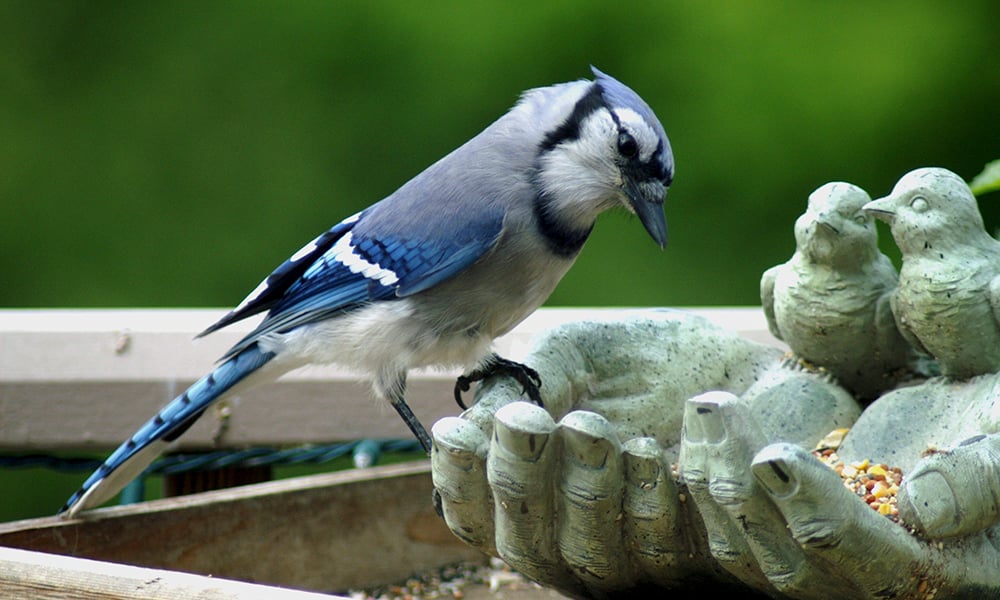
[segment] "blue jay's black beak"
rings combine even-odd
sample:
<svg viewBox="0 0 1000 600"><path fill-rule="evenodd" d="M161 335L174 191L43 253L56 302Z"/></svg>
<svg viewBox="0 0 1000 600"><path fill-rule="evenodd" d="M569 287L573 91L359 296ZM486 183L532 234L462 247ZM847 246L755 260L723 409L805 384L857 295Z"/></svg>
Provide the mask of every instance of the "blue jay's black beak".
<svg viewBox="0 0 1000 600"><path fill-rule="evenodd" d="M629 182L626 186L626 194L631 208L652 238L661 248L665 247L667 240L667 225L663 206L667 190L666 186L662 182L655 180L648 180L640 183Z"/></svg>

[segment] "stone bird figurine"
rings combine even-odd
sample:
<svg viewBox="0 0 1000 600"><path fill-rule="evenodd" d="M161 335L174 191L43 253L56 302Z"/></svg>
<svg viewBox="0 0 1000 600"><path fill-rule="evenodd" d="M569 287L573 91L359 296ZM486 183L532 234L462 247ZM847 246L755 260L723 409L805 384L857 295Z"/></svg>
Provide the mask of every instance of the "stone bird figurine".
<svg viewBox="0 0 1000 600"><path fill-rule="evenodd" d="M771 334L786 342L796 357L831 372L841 384L861 400L872 400L918 370L919 356L898 331L890 306L890 297L897 284L897 273L889 258L878 250L875 221L861 209L871 200L866 191L849 183L833 182L820 187L809 196L807 209L797 220L794 228L796 249L789 261L766 270L761 279L761 299Z"/></svg>
<svg viewBox="0 0 1000 600"><path fill-rule="evenodd" d="M897 183L889 196L865 204L865 211L889 224L893 237L902 254L899 286L892 300L892 308L901 332L915 345L936 358L944 375L958 380L1000 371L1000 243L987 233L975 198L964 180L951 171L941 168L921 168L906 174Z"/></svg>

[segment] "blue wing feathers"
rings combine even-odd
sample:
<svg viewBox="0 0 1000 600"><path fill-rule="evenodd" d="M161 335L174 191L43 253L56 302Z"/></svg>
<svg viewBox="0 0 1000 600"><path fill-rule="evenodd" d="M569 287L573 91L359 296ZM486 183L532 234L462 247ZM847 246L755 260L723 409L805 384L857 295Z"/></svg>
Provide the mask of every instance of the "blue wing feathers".
<svg viewBox="0 0 1000 600"><path fill-rule="evenodd" d="M252 345L263 336L275 332L286 332L306 324L330 318L374 301L384 301L419 293L454 276L475 262L495 244L503 224L503 210L483 210L475 220L462 224L446 224L445 220L421 219L411 220L412 228L400 228L397 223L388 223L385 211L374 213L370 209L335 226L287 261L265 280L266 288L207 330L206 333L266 309L268 314L258 327L230 349L223 358L234 356Z"/></svg>
<svg viewBox="0 0 1000 600"><path fill-rule="evenodd" d="M411 223L411 227L403 229L407 234L397 233L379 236L377 226L365 227L366 235L354 241L359 253L369 261L392 270L400 278L394 291L396 296L403 297L428 289L458 274L476 261L496 243L503 225L504 212L499 206L478 206L474 216L450 214L421 215Z"/></svg>
<svg viewBox="0 0 1000 600"><path fill-rule="evenodd" d="M346 233L352 228L355 221L348 219L325 232L301 249L271 273L254 292L235 309L196 336L201 337L235 322L254 315L269 309L282 299L289 288Z"/></svg>
<svg viewBox="0 0 1000 600"><path fill-rule="evenodd" d="M426 262L426 267L422 272L420 277L410 277L400 282L395 293L401 297L415 294L430 288L450 278L476 261L495 243L495 238L480 241L482 242L467 245L448 255L436 255Z"/></svg>

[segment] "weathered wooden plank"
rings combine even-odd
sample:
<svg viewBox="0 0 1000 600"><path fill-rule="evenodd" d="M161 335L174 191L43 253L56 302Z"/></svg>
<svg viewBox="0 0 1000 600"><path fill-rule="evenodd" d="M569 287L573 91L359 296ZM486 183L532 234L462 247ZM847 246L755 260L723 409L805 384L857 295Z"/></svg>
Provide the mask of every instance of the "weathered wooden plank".
<svg viewBox="0 0 1000 600"><path fill-rule="evenodd" d="M185 450L234 447L322 443L369 438L384 439L408 438L412 435L389 406L372 400L367 385L354 380L335 379L328 381L289 380L254 388L229 401L225 411L211 410L180 438L177 448ZM186 380L169 382L106 381L54 382L0 382L0 450L108 449L123 441L190 382ZM452 395L454 379L414 379L408 384L407 401L426 427L439 419L459 412Z"/></svg>
<svg viewBox="0 0 1000 600"><path fill-rule="evenodd" d="M344 597L260 585L218 578L104 562L0 547L0 597L9 600L258 600L265 598L272 600L333 600Z"/></svg>
<svg viewBox="0 0 1000 600"><path fill-rule="evenodd" d="M207 337L194 339L202 328L223 314L222 310L196 309L0 309L0 381L21 381L193 380L202 375L222 353L254 327L254 320L236 323ZM531 315L513 331L497 341L497 348L504 355L523 357L532 339L540 332L566 322L592 319L603 320L660 309L604 308L542 308ZM701 316L739 333L772 342L760 308L720 308L678 308ZM325 381L339 377L354 378L351 372L334 367L315 367L289 374L285 379Z"/></svg>
<svg viewBox="0 0 1000 600"><path fill-rule="evenodd" d="M212 367L217 358L253 326L241 323L203 339L191 341L201 328L221 315L222 311L192 310L42 310L22 311L0 310L0 450L104 449L116 446L155 412ZM354 374L336 367L318 367L298 370L275 383L250 390L231 400L224 428L217 413L206 415L179 441L179 450L274 444L318 443L365 438L406 438L411 434L390 408L373 401L367 386ZM431 423L458 410L450 396L455 374L430 372L411 376L407 400L422 421Z"/></svg>
<svg viewBox="0 0 1000 600"><path fill-rule="evenodd" d="M80 519L41 518L0 524L0 546L228 578L237 580L328 592L361 588L398 581L413 573L461 561L484 560L483 555L455 538L434 511L428 461L415 462L290 479L92 511Z"/></svg>
<svg viewBox="0 0 1000 600"><path fill-rule="evenodd" d="M215 310L0 310L0 450L41 450L115 447L158 409L214 365L215 359L255 325L241 323L194 342L191 338L225 311ZM252 389L231 400L224 428L217 414L209 414L180 439L180 449L278 444L319 443L362 438L408 438L409 432L389 407L373 402L367 387L354 373L335 367L310 367L289 374L276 383ZM633 309L541 309L496 344L502 355L519 360L528 352L532 339L544 330L569 321L617 318ZM417 416L428 426L439 418L459 412L451 397L455 372L419 371L409 377L407 399ZM744 308L687 309L753 339L773 343L760 309Z"/></svg>

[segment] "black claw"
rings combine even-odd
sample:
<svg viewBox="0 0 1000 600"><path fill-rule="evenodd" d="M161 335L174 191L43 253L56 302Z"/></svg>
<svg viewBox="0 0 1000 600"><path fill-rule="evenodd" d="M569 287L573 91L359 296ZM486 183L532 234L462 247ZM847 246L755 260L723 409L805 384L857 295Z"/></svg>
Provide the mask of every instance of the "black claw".
<svg viewBox="0 0 1000 600"><path fill-rule="evenodd" d="M480 367L467 374L457 378L454 390L455 399L459 407L465 410L467 407L462 399L462 392L469 391L472 383L497 375L504 375L512 378L522 386L522 393L539 406L543 406L539 390L542 384L539 374L533 369L523 364L519 363L494 355Z"/></svg>
<svg viewBox="0 0 1000 600"><path fill-rule="evenodd" d="M462 410L466 410L468 408L465 404L462 398L462 393L470 390L471 384L474 380L468 376L462 375L457 378L454 390L454 396L457 404Z"/></svg>

